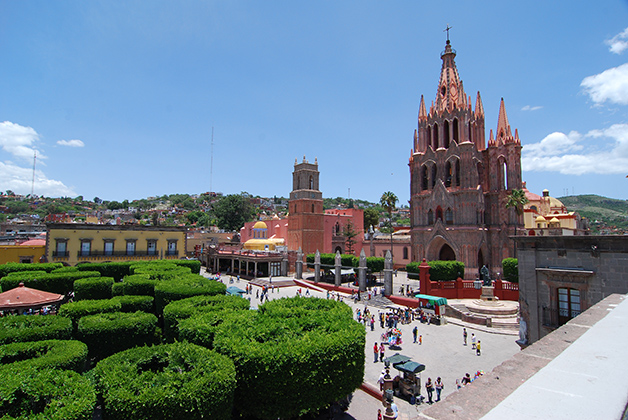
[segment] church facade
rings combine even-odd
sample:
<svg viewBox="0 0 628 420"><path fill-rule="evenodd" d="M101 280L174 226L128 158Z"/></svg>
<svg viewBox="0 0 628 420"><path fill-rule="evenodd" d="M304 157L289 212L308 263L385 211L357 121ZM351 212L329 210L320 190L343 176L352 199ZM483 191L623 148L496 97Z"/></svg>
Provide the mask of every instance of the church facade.
<svg viewBox="0 0 628 420"><path fill-rule="evenodd" d="M445 50L441 53L442 67L435 100L427 111L423 95L420 101L417 128L414 133L414 141L409 163L411 178L411 239L413 260L457 260L465 263L465 279L475 279L484 264L489 268L493 277L501 270L501 260L514 255L513 240L508 237L515 234L515 227L523 228L523 218L512 209L505 208L506 196L514 189L522 189L521 162L521 143L516 129L513 136L508 120L503 99L500 104L497 128L494 135L491 129L487 144L485 137L485 114L479 91L473 107L471 96L466 95L455 62L456 53L448 39Z"/></svg>

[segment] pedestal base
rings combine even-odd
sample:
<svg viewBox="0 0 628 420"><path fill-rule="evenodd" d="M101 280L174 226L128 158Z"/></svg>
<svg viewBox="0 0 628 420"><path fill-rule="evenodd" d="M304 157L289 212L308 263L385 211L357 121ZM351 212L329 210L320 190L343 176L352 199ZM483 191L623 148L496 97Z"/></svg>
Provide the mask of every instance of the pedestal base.
<svg viewBox="0 0 628 420"><path fill-rule="evenodd" d="M482 286L481 300L486 301L493 301L494 299L494 287L492 286Z"/></svg>

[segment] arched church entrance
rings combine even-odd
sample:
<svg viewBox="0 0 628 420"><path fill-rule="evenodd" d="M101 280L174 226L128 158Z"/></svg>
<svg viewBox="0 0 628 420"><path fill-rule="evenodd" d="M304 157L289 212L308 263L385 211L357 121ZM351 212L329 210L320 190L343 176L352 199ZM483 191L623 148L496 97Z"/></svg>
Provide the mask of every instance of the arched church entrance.
<svg viewBox="0 0 628 420"><path fill-rule="evenodd" d="M439 257L438 259L442 261L455 261L456 259L455 253L453 249L447 244L444 244L441 248L439 253Z"/></svg>

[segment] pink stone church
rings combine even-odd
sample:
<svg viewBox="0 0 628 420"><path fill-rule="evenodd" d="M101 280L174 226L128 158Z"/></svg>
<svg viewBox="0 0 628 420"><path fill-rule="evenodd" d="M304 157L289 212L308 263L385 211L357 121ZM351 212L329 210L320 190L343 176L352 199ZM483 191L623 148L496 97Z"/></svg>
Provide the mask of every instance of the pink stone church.
<svg viewBox="0 0 628 420"><path fill-rule="evenodd" d="M513 256L513 241L508 237L515 234L515 227L523 228L523 218L512 209L505 208L506 197L512 190L522 188L521 161L521 143L516 129L513 134L508 120L503 98L500 103L498 122L495 135L491 129L487 146L485 138L485 117L484 108L478 91L473 107L471 97L466 94L455 62L456 52L447 38L445 49L441 54L442 66L435 99L428 110L421 95L418 117L418 127L414 133L413 149L409 161L411 180L411 228L412 260L457 260L465 263L465 279L475 279L484 264L489 268L493 278L500 272L502 259Z"/></svg>

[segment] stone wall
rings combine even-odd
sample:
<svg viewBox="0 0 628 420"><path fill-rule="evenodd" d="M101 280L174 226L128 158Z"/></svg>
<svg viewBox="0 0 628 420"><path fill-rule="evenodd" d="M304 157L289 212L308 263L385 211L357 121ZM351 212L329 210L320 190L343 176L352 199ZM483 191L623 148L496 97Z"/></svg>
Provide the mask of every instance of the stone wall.
<svg viewBox="0 0 628 420"><path fill-rule="evenodd" d="M561 288L578 291L581 313L613 293L628 294L628 236L557 236L555 237L517 237L519 268L519 285L521 316L525 324L525 332L528 343L533 343L561 325L564 321L559 312L558 289Z"/></svg>

